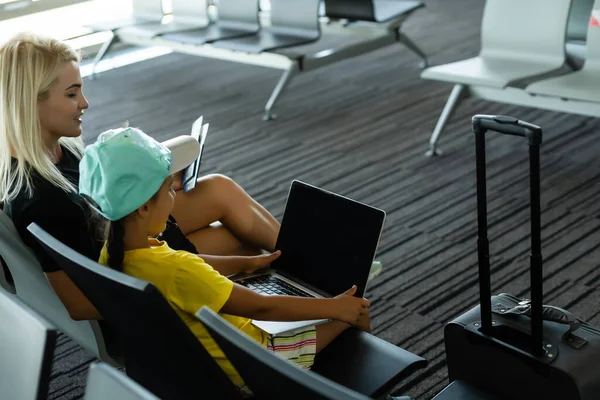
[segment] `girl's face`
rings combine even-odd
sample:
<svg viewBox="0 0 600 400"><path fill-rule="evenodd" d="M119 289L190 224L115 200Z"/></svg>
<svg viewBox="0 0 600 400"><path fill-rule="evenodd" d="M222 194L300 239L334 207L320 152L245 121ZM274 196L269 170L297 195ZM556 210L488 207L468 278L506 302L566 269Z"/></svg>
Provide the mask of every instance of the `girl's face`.
<svg viewBox="0 0 600 400"><path fill-rule="evenodd" d="M81 125L82 123L81 117L84 110L88 108L89 104L82 91L82 80L77 62L66 62L59 75L57 81L49 91L48 97L38 101L39 117L43 136L47 139L53 139L57 140L61 137L77 137L81 135L82 131Z"/></svg>
<svg viewBox="0 0 600 400"><path fill-rule="evenodd" d="M155 236L162 232L166 229L166 223L174 205L174 201L176 193L172 186L174 181L173 176L169 176L163 183L154 202L151 206L151 212L149 224L149 229L148 236Z"/></svg>

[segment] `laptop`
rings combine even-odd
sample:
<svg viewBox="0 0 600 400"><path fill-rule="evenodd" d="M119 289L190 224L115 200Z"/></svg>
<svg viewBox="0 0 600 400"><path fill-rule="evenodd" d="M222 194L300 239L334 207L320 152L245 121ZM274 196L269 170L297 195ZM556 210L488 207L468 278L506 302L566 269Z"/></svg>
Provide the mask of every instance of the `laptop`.
<svg viewBox="0 0 600 400"><path fill-rule="evenodd" d="M251 274L233 276L232 280L260 293L271 295L279 294L323 298L331 298L357 285L356 296L363 297L366 290L371 265L374 259L385 219L385 211L297 180L296 180L291 184L276 246L283 253L269 267ZM253 320L254 325L270 334L277 334L304 327L329 321L319 320L284 322L263 321Z"/></svg>
<svg viewBox="0 0 600 400"><path fill-rule="evenodd" d="M200 142L200 150L198 158L183 171L182 178L183 192L186 193L194 188L196 185L201 163L204 147L209 125L209 123L203 124L203 116L201 116L192 124L191 136Z"/></svg>

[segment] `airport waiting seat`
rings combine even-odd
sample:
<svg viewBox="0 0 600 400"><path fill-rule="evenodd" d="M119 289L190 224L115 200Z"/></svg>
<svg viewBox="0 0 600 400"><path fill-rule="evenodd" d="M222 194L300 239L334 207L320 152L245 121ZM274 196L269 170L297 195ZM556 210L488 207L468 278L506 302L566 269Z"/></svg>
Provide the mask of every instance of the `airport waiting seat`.
<svg viewBox="0 0 600 400"><path fill-rule="evenodd" d="M132 9L131 14L124 17L99 22L86 25L86 27L91 29L96 32L107 31L111 31L128 26L138 25L146 23L153 23L160 22L164 16L162 2L161 0L132 0Z"/></svg>
<svg viewBox="0 0 600 400"><path fill-rule="evenodd" d="M0 257L0 287L4 289L8 292L12 294L16 294L16 289L15 289L13 280L7 265L5 261ZM0 212L4 205L0 203Z"/></svg>
<svg viewBox="0 0 600 400"><path fill-rule="evenodd" d="M429 68L422 72L421 78L451 83L455 85L445 106L431 137L428 155L438 154L437 143L439 137L457 105L465 98L471 95L478 87L502 89L516 81L541 75L560 69L565 64L565 35L571 0L554 0L550 3L546 0L487 0L482 21L481 46L480 54L474 58Z"/></svg>
<svg viewBox="0 0 600 400"><path fill-rule="evenodd" d="M146 24L160 24L164 16L162 2L161 0L132 0L132 10L131 14L124 17L108 20L86 25L86 27L96 32L110 31L111 35L103 44L94 58L92 65L92 78L95 78L97 65L114 45L119 42L115 34L117 30L125 27Z"/></svg>
<svg viewBox="0 0 600 400"><path fill-rule="evenodd" d="M128 376L160 398L172 400L185 400L198 397L200 387L203 398L209 399L238 400L242 397L231 381L217 363L210 355L154 285L106 267L76 252L53 237L33 222L28 229L95 306L107 322L111 323L123 339L123 349L125 361L125 369Z"/></svg>
<svg viewBox="0 0 600 400"><path fill-rule="evenodd" d="M168 22L163 13L161 0L133 0L134 12L130 18L89 25L88 27L96 31L104 31L109 30L113 33L96 55L92 64L92 79L96 78L96 71L97 65L114 45L120 41L120 32L150 38L166 33L189 30L203 27L208 25L207 6L207 0L172 0L172 13Z"/></svg>
<svg viewBox="0 0 600 400"><path fill-rule="evenodd" d="M277 51L318 41L321 35L319 16L320 0L306 0L295 2L287 0L271 0L270 17L270 26L264 26L255 34L236 38L216 41L212 44L215 48L228 50L242 53L257 54ZM272 113L272 109L280 95L289 83L292 77L299 73L303 67L303 55L291 54L288 65L271 95L265 107L264 121L276 118Z"/></svg>
<svg viewBox="0 0 600 400"><path fill-rule="evenodd" d="M105 400L109 399L118 400L158 400L160 399L121 372L104 363L95 363L90 366L85 391L84 400Z"/></svg>
<svg viewBox="0 0 600 400"><path fill-rule="evenodd" d="M373 335L356 329L348 329L341 334L316 356L315 363L311 370L320 375L343 386L370 397L379 398L390 392L397 383L428 365L426 360L412 353Z"/></svg>
<svg viewBox="0 0 600 400"><path fill-rule="evenodd" d="M205 26L195 29L160 34L152 37L146 37L132 28L119 29L115 34L121 42L139 46L156 46L168 48L173 51L203 57L277 69L283 72L265 106L263 120L274 120L273 107L294 76L343 60L359 56L399 42L403 43L422 56L425 64L427 57L400 30L401 23L415 10L424 6L420 1L365 0L371 8L356 25L344 19L325 18L325 8L321 0L308 0L297 2L286 0L269 0L269 6L259 12L260 0L219 0L217 4L218 18ZM332 45L320 40L322 34L344 37L355 40L341 40L339 45Z"/></svg>
<svg viewBox="0 0 600 400"><path fill-rule="evenodd" d="M426 68L429 63L427 55L412 40L401 31L401 23L414 12L426 6L422 1L418 0L324 0L325 10L324 14L331 19L345 19L350 22L363 21L382 23L397 20L397 41L402 43L422 59L421 67Z"/></svg>
<svg viewBox="0 0 600 400"><path fill-rule="evenodd" d="M218 19L204 27L180 32L162 34L161 36L164 40L186 44L201 45L224 39L229 39L256 34L260 28L258 14L258 0L252 0L242 1L236 0L220 0L218 10Z"/></svg>
<svg viewBox="0 0 600 400"><path fill-rule="evenodd" d="M172 0L172 11L169 21L161 21L132 25L120 28L116 31L116 35L126 32L133 35L151 38L157 36L167 33L190 30L207 26L209 22L207 11L207 0Z"/></svg>
<svg viewBox="0 0 600 400"><path fill-rule="evenodd" d="M312 399L317 400L366 400L370 398L321 377L277 356L234 327L213 311L204 306L197 314L198 319L202 322L213 338L242 377L245 383L252 391L256 398L263 400L277 400L281 399L294 400Z"/></svg>
<svg viewBox="0 0 600 400"><path fill-rule="evenodd" d="M270 26L265 26L253 35L233 39L221 40L214 42L214 47L249 53L261 53L306 44L317 41L321 36L320 25L318 19L320 0L291 1L287 0L271 0L270 19Z"/></svg>
<svg viewBox="0 0 600 400"><path fill-rule="evenodd" d="M586 43L588 28L590 22L591 12L594 4L594 0L572 0L572 3L567 26L566 43L566 56L567 64L575 70L581 69L585 61L587 49Z"/></svg>
<svg viewBox="0 0 600 400"><path fill-rule="evenodd" d="M118 366L121 362L119 354L109 354L101 328L98 321L75 321L69 316L68 312L48 282L36 257L30 249L22 242L18 233L11 220L4 212L0 210L0 254L5 261L12 276L17 297L43 317L55 325L62 331L91 353L110 364Z"/></svg>
<svg viewBox="0 0 600 400"><path fill-rule="evenodd" d="M239 398L237 390L218 365L210 356L156 288L151 284L105 267L77 253L54 238L33 222L28 229L97 308L107 321L111 322L124 338L125 367L128 375L159 397L185 399L196 393L198 386L211 387L211 393L204 391L208 398ZM313 370L320 375L351 389L373 397L377 397L388 392L402 379L427 365L426 360L370 334L349 328L317 356ZM197 371L204 371L200 376ZM154 378L160 376L160 381Z"/></svg>
<svg viewBox="0 0 600 400"><path fill-rule="evenodd" d="M13 294L17 293L16 292L12 278L4 260L0 258L0 286L8 292Z"/></svg>
<svg viewBox="0 0 600 400"><path fill-rule="evenodd" d="M600 103L600 0L596 0L594 6L593 12L598 20L589 24L587 39L587 54L584 65L581 70L570 73L560 76L537 81L527 86L526 90L528 93L540 96L549 96L558 97L564 100L572 100L593 102Z"/></svg>
<svg viewBox="0 0 600 400"><path fill-rule="evenodd" d="M459 380L452 382L431 400L510 400L508 399L503 399L494 394L485 391L465 381Z"/></svg>
<svg viewBox="0 0 600 400"><path fill-rule="evenodd" d="M203 307L196 315L236 368L246 383L259 399L327 399L331 400L379 398L386 395L399 381L417 368L423 368L426 364L425 360L370 334L353 329L348 330L354 335L341 336L328 345L316 358L311 373L289 362L279 358L237 330L210 309ZM330 368L325 370L321 362L325 357ZM396 399L410 400L410 397L397 397ZM330 345L336 348L332 352ZM343 353L350 354L346 358ZM332 376L338 380L330 380Z"/></svg>
<svg viewBox="0 0 600 400"><path fill-rule="evenodd" d="M46 400L48 393L53 355L56 343L58 332L55 327L46 321L25 304L13 295L0 288L0 399Z"/></svg>

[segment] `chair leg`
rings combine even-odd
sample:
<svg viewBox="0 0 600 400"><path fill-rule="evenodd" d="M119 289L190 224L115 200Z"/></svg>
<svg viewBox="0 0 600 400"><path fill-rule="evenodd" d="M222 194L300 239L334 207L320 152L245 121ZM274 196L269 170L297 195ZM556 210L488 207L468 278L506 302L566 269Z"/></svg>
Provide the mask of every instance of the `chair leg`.
<svg viewBox="0 0 600 400"><path fill-rule="evenodd" d="M271 95L265 107L265 113L262 119L266 121L275 119L276 115L272 113L272 109L280 94L285 88L293 76L298 73L298 65L294 64L285 70L278 83Z"/></svg>
<svg viewBox="0 0 600 400"><path fill-rule="evenodd" d="M427 68L429 65L428 56L422 51L420 47L415 44L412 39L407 36L398 29L397 32L397 40L402 43L408 48L419 56L421 57L422 61L419 66L422 68Z"/></svg>
<svg viewBox="0 0 600 400"><path fill-rule="evenodd" d="M468 90L465 90L465 85L460 84L456 84L452 90L450 95L429 141L429 150L424 154L427 156L432 156L441 155L442 153L437 147L437 142L439 137L458 104L464 99L469 96Z"/></svg>
<svg viewBox="0 0 600 400"><path fill-rule="evenodd" d="M92 80L96 79L96 68L98 63L100 62L111 47L118 42L118 37L113 31L111 38L104 42L102 46L96 55L93 61L91 78Z"/></svg>

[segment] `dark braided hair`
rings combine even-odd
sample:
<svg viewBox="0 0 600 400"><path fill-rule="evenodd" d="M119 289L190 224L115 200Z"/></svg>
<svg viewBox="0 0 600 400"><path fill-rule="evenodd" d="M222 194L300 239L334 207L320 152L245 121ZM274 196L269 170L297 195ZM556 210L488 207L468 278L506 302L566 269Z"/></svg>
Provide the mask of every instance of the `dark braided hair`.
<svg viewBox="0 0 600 400"><path fill-rule="evenodd" d="M125 235L125 221L128 216L126 216L121 219L109 222L107 242L108 264L109 267L120 272L123 272L123 264L125 249L124 239ZM149 199L154 202L158 198L160 191L158 191Z"/></svg>
<svg viewBox="0 0 600 400"><path fill-rule="evenodd" d="M124 237L125 231L124 227L125 217L118 220L110 222L110 224L107 242L108 262L109 267L120 272L123 272L123 263L125 250L124 245Z"/></svg>

